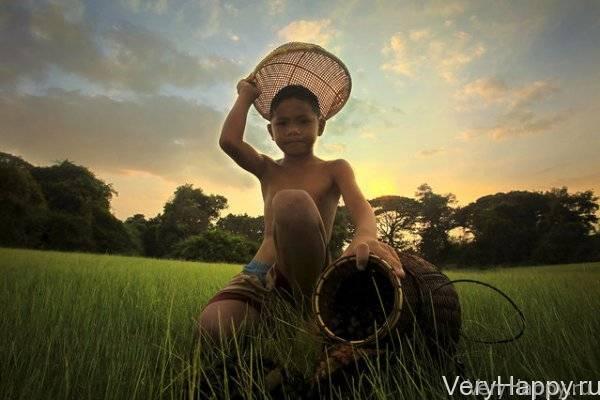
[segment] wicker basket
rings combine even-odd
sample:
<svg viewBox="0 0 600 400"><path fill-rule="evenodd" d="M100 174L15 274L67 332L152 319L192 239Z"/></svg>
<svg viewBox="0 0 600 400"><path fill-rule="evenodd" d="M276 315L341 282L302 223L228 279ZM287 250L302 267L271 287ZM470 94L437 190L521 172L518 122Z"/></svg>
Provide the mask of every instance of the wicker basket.
<svg viewBox="0 0 600 400"><path fill-rule="evenodd" d="M399 253L400 258L407 276L400 281L394 274L391 267L378 257L371 255L365 271L359 271L355 266L356 260L354 256L339 259L324 270L317 283L313 298L313 310L317 324L325 336L333 342L356 346L367 347L377 341L384 341L397 332L406 337L418 332L424 336L430 349L435 351L442 350L446 353L453 353L460 336L461 322L461 313L458 295L446 276L430 263L414 255ZM350 322L351 314L358 315L363 326L358 329L364 337L358 337L348 330L348 326L357 325ZM375 315L372 307L378 307L385 316L381 320L381 313ZM368 324L378 328L369 330ZM346 314L341 310L349 310Z"/></svg>
<svg viewBox="0 0 600 400"><path fill-rule="evenodd" d="M254 103L255 108L265 119L270 120L270 108L272 99L283 87L295 84L304 86L313 92L318 98L322 118L328 119L337 113L342 108L349 98L352 84L350 75L348 70L341 60L318 45L299 42L289 42L275 49L262 60L248 78L254 78L255 82L261 93Z"/></svg>
<svg viewBox="0 0 600 400"><path fill-rule="evenodd" d="M334 341L353 344L367 344L385 336L391 328L395 326L399 319L403 300L400 280L394 275L391 266L377 256L371 255L364 271L359 271L355 266L357 257L351 256L341 258L327 267L320 276L313 295L313 310L318 324L324 334Z"/></svg>

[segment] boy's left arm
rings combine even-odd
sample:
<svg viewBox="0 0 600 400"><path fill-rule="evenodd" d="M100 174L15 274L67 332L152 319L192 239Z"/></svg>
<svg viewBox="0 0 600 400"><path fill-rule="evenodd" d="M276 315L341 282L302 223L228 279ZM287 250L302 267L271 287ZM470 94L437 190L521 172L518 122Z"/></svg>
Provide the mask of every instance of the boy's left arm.
<svg viewBox="0 0 600 400"><path fill-rule="evenodd" d="M341 193L347 208L356 227L354 238L342 255L343 256L356 255L358 269L364 269L368 262L369 254L371 252L386 261L393 268L396 275L401 279L405 274L401 262L394 248L385 243L381 242L377 240L377 231L375 215L372 208L365 198L357 185L353 171L350 165L347 161L341 159L334 161L333 173L335 181Z"/></svg>

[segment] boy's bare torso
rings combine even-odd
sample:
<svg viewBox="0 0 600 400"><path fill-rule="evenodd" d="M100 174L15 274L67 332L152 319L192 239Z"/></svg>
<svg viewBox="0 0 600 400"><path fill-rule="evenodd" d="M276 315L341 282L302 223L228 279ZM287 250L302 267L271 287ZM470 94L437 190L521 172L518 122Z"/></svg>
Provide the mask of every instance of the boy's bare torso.
<svg viewBox="0 0 600 400"><path fill-rule="evenodd" d="M332 171L333 161L326 161L315 157L310 160L304 160L296 165L283 165L283 160L274 160L266 156L266 168L264 173L260 178L262 194L264 202L264 215L265 225L263 241L254 259L272 265L276 260L276 251L273 238L272 209L272 200L276 193L284 189L296 189L306 191L314 201L319 211L324 225L327 241L329 241L336 212L341 193L335 182Z"/></svg>

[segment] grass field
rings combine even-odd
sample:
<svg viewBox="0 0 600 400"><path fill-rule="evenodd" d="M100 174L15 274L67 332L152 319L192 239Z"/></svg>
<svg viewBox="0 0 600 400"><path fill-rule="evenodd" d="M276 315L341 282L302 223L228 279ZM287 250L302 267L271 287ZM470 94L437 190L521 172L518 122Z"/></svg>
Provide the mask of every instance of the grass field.
<svg viewBox="0 0 600 400"><path fill-rule="evenodd" d="M302 330L302 323L286 310L279 314L282 321L273 325L267 321L245 345L235 342L212 347L204 343L194 364L188 356L193 338L196 317L207 300L240 269L240 265L208 264L127 257L22 250L0 249L0 397L7 399L130 399L183 398L186 377L204 377L219 395L226 398L230 392L217 384L225 373L219 361L241 347L244 356L237 362L245 377L238 385L247 398L265 397L262 371L258 368L262 356L273 358L291 371L309 376L317 356L318 342ZM600 263L448 272L451 279L465 278L482 280L504 290L523 310L528 324L524 336L518 341L493 346L461 340L459 351L472 378L492 380L498 376L527 380L600 380ZM389 370L377 364L351 390L355 398L447 398L441 377L423 366L409 371L400 364ZM494 292L473 285L457 284L463 310L463 326L465 335L482 339L510 337L518 328L517 320L508 304Z"/></svg>

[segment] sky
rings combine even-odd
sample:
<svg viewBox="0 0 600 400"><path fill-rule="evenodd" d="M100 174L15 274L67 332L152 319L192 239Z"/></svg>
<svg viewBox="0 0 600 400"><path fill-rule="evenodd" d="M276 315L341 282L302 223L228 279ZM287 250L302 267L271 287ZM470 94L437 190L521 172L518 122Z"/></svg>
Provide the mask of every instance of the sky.
<svg viewBox="0 0 600 400"><path fill-rule="evenodd" d="M267 53L285 42L300 41L319 44L343 60L352 75L352 95L343 109L327 125L314 150L321 159L347 159L353 167L358 183L367 199L385 195L413 196L419 184L428 183L437 194L454 193L462 206L484 195L513 190L543 191L565 186L572 192L590 190L600 194L600 13L600 1L323 1L115 0L74 0L22 1L0 0L0 151L15 154L36 165L48 165L66 159L89 168L118 192L110 207L120 220L140 212L148 217L158 215L177 187L189 182L209 194L219 194L228 198L228 213L262 215L263 207L258 179L235 165L219 148L218 139L225 116L235 101L237 80L247 76ZM244 139L263 153L278 159L282 155L268 135L265 121L252 107Z"/></svg>

